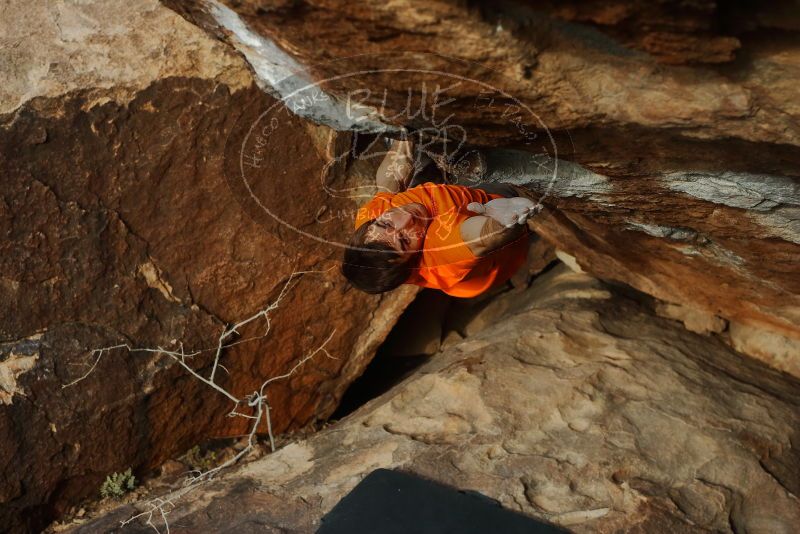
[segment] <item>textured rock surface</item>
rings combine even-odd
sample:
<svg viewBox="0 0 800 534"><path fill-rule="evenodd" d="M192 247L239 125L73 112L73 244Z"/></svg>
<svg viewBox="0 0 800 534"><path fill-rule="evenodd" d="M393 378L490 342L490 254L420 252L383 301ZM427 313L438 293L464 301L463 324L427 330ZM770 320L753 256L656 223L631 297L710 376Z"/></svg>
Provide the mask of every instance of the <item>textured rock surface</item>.
<svg viewBox="0 0 800 534"><path fill-rule="evenodd" d="M560 157L548 211L534 222L539 233L597 277L624 282L663 300L727 322L732 345L799 376L798 177L800 159L798 14L780 2L754 10L710 2L572 2L534 3L312 0L199 2L187 0L143 1L56 2L5 2L0 25L0 177L0 302L0 524L12 530L35 530L81 497L94 494L105 474L132 466L144 470L206 437L242 433L242 421L224 418L229 404L160 358L117 351L104 355L91 375L72 389L60 387L91 369L89 350L122 342L151 347L182 341L188 349L212 345L223 325L250 315L275 297L292 270L330 267L339 250L319 243L346 235L354 202L338 193L368 177L372 160L327 166L360 142L344 131L428 127L432 114L407 115L407 89L446 86L438 117L450 116L470 145L491 147L492 173L546 192L553 161L499 149L517 148ZM621 463L605 443L630 452L624 433L638 433L634 476L618 475L617 490L582 489L583 468L606 469L605 464L576 464L543 501L535 491L551 491L538 479L495 493L503 501L566 523L609 508L596 524L632 517L687 520L714 528L759 526L759 509L780 521L794 517L780 483L796 496L796 460L789 428L797 428L794 383L741 360L711 338L683 338L675 323L642 315L631 303L615 313L606 287L591 290L601 299L571 318L540 310L531 319L573 332L567 352L590 336L594 305L606 313L600 338L627 354L659 354L654 367L698 402L688 409L670 389L661 408L695 425L684 432L658 410L645 425L635 407L655 405L659 387L611 380L632 407L623 423L613 411L598 411L599 436L573 429L576 449L611 455L616 470ZM402 291L382 299L356 294L333 272L303 276L274 316L271 336L228 351L226 386L243 395L267 376L278 374L335 330L328 350L339 359L322 359L269 391L276 431L304 426L330 414L348 383L359 373L414 291ZM280 132L256 157L262 171L253 191L236 179L248 129L276 100L260 90L287 98L290 109L318 125L283 112ZM384 407L366 434L351 438L380 444L378 458L429 473L420 440L385 436L418 408L399 403L397 419ZM415 425L435 442L439 426L486 442L500 416L461 400L469 423L441 409ZM671 455L657 456L650 443L685 435L681 453L705 439L742 474L737 478L694 453L688 456L703 478L687 474ZM602 389L613 366L597 376L582 374L570 364L557 377L565 399L591 385L613 404L616 389ZM257 528L248 512L223 493L208 513L231 529ZM481 387L454 363L453 375L426 374L444 385L473 399ZM283 500L246 479L232 495L264 508ZM327 503L352 483L362 468L346 461L333 473ZM253 197L271 199L299 229L321 240L308 240L265 214ZM515 424L544 430L525 443L552 449L549 423L537 413ZM476 79L507 96L475 106L480 83L453 84L453 75ZM300 85L323 79L326 92L310 103L291 96ZM330 96L367 88L373 91L354 112ZM281 511L293 525L302 502L293 496ZM463 329L473 337L492 325L486 315ZM541 331L509 320L518 335L533 339ZM379 71L360 79L330 77L362 70ZM385 115L399 115L388 128L375 111L383 104ZM618 315L626 310L642 321L630 326ZM281 78L307 65L314 67L282 83ZM542 344L564 337L545 329ZM503 397L504 408L531 398ZM323 435L319 451L333 446L331 434ZM563 457L548 453L561 468L572 465ZM416 468L402 451L422 455ZM422 65L448 74L411 72ZM604 443L599 452L581 438Z"/></svg>
<svg viewBox="0 0 800 534"><path fill-rule="evenodd" d="M548 202L559 210L540 221L539 231L596 276L624 282L661 299L795 339L799 338L800 190L800 112L795 95L800 76L800 13L791 2L765 5L712 2L463 2L310 0L299 2L239 0L224 3L165 0L167 5L241 50L256 67L263 85L270 86L270 75L258 50L283 49L296 69L309 64L308 79L328 80L323 86L336 95L369 88L371 96L362 102L385 110L384 116L417 128L430 126L423 116L404 114L409 89L419 92L421 81L444 88L438 115L463 129L467 144L555 152L542 127L550 130L559 156L558 179ZM473 79L508 94L484 105L473 105L482 86L465 82L458 85L451 76L424 76L415 70L421 67ZM523 172L506 159L506 177ZM544 191L548 180L541 176L530 183ZM369 75L345 76L356 71L379 71Z"/></svg>
<svg viewBox="0 0 800 534"><path fill-rule="evenodd" d="M327 429L239 469L188 496L170 513L171 532L257 532L273 529L292 532L312 532L323 515L366 474L379 467L399 468L463 489L479 490L507 507L564 525L574 532L762 532L790 534L800 522L800 450L800 382L732 351L716 338L688 333L676 323L657 316L586 275L574 273L562 266L538 278L527 292L505 294L484 310L483 329L442 352L398 386ZM74 530L80 532L111 531L135 510L129 505ZM149 527L141 526L124 532L146 532Z"/></svg>
<svg viewBox="0 0 800 534"><path fill-rule="evenodd" d="M245 63L228 48L155 1L5 3L0 24L0 69L4 81L0 94L0 303L0 531L36 531L78 499L96 495L104 476L131 466L141 472L209 437L242 434L246 421L224 417L232 406L221 396L189 377L162 357L119 350L104 354L89 377L72 387L61 388L91 369L90 350L126 342L138 347L174 346L181 340L187 350L213 346L223 326L252 315L276 297L293 270L330 268L339 250L302 237L239 201L225 143L275 101L257 88ZM287 372L294 362L333 333L328 349L332 357L313 360L290 380L276 384L270 393L274 427L278 432L307 425L330 415L347 385L359 374L411 295L405 291L380 299L349 291L335 272L304 275L272 316L272 335L226 351L223 384L237 395L251 393L265 378ZM322 197L316 185L330 139L346 143L350 137L288 117L279 142L272 142L263 164L275 170L269 181L298 220L311 221L323 205L333 212L354 207L350 199ZM340 218L318 229L324 239L346 234L351 222ZM193 361L199 369L209 364L210 352ZM356 180L356 175L334 174L332 180ZM262 334L263 322L242 336Z"/></svg>

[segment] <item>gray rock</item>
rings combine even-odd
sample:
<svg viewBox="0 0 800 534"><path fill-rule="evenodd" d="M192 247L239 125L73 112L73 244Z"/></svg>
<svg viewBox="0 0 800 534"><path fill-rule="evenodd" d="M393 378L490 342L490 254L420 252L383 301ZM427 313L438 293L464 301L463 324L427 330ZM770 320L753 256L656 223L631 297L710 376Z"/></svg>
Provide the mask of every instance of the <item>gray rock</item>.
<svg viewBox="0 0 800 534"><path fill-rule="evenodd" d="M800 451L800 382L735 353L716 338L692 334L606 288L599 292L596 279L560 268L539 279L529 292L505 294L498 299L512 299L475 334L448 347L403 383L320 433L243 467L187 496L168 517L187 531L221 532L233 520L239 532L257 528L281 528L291 532L306 532L367 474L378 467L400 469L463 489L476 490L497 500L506 507L562 525L576 532L740 532L791 533L800 523ZM94 532L109 519L101 518L74 531Z"/></svg>

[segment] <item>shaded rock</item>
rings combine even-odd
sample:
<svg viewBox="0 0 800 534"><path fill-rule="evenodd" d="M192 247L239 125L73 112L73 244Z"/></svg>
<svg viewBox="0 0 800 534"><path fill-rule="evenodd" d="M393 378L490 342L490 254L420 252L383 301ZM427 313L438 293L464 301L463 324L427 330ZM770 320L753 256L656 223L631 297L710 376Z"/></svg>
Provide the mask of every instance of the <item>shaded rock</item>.
<svg viewBox="0 0 800 534"><path fill-rule="evenodd" d="M437 129L435 117L447 117L446 132L458 131L464 144L497 148L487 154L489 175L529 186L552 210L536 220L536 231L596 276L625 283L658 298L791 338L800 339L799 235L800 108L794 95L800 75L799 16L789 3L736 5L719 2L480 2L470 5L410 0L394 3L329 0L298 5L284 2L165 0L165 4L239 50L250 62L263 87L281 91L269 69L258 75L271 56L251 46L255 35L263 50L279 50L305 78L339 99L342 107L356 95L371 124L382 120L388 128L403 125L420 130ZM307 118L339 128L356 129L361 126L334 121L327 105L301 111Z"/></svg>
<svg viewBox="0 0 800 534"><path fill-rule="evenodd" d="M573 271L568 264L559 263L549 271L536 278L527 291L493 299L482 306L474 308L471 314L458 317L462 322L457 331L462 333L467 337L474 336L506 316L513 315L524 309L533 298L541 304L556 300L593 298L598 299L609 299L611 295L602 282L595 280L590 283L584 274Z"/></svg>
<svg viewBox="0 0 800 534"><path fill-rule="evenodd" d="M800 427L800 381L737 354L716 338L693 334L606 288L598 294L598 281L560 267L538 280L525 299L512 292L497 298L516 300L481 330L460 343L448 347L400 385L324 431L234 471L190 495L170 514L170 521L182 531L225 531L226 521L235 521L242 532L259 526L305 532L315 529L321 517L368 473L379 467L400 469L462 489L475 490L499 501L503 506L566 526L574 532L793 532L800 519L798 431ZM110 520L124 518L131 510L122 510L83 525L72 532L89 532L114 527Z"/></svg>
<svg viewBox="0 0 800 534"><path fill-rule="evenodd" d="M530 233L530 245L528 251L526 263L511 279L511 282L516 288L527 287L534 278L556 260L556 250L551 243L543 239L535 233Z"/></svg>
<svg viewBox="0 0 800 534"><path fill-rule="evenodd" d="M225 351L220 383L239 397L255 390L266 378L287 372L297 360L333 333L328 349L332 358L320 357L269 391L275 432L307 426L331 414L349 383L359 375L414 292L372 297L351 290L331 269L341 249L323 243L346 237L351 218L315 218L323 207L330 213L354 212L355 200L327 195L317 186L332 145L351 143L350 135L307 124L287 111L280 131L260 154L263 173L252 181L253 192L287 207L286 217L320 239L306 238L254 208L238 177L243 136L263 111L279 103L257 87L247 66L237 54L155 1L65 3L9 2L3 7L0 104L0 299L4 307L0 329L0 526L10 532L37 531L79 499L96 495L105 475L133 467L137 477L206 438L242 434L248 421L226 417L232 403L156 354L116 350L97 355L91 350L126 343L133 347L185 347L186 351L214 347L223 327L250 316L274 301L294 270L325 271L300 276L272 316L270 335L262 338L266 324L258 320L237 339L258 338ZM328 184L354 185L362 178L339 167L329 168ZM199 372L208 373L213 350L191 360Z"/></svg>
<svg viewBox="0 0 800 534"><path fill-rule="evenodd" d="M762 258L769 254L756 240L732 237L726 244L737 244L737 251L750 256L747 260L714 243L671 241L646 234L621 229L611 221L600 223L583 214L553 210L540 215L531 225L546 238L558 243L576 257L581 268L605 279L624 283L664 301L681 304L707 315L714 315L731 322L746 324L765 335L795 339L797 309L792 303L797 297L794 270L796 245L783 243L777 246L780 252L774 263L765 263ZM792 352L785 357L765 351L758 353L748 353L778 368L788 370L793 368L781 360L796 361L800 358L800 352ZM776 268L774 277L765 271ZM771 245L777 245L778 241L770 240ZM764 256L756 258L760 251Z"/></svg>
<svg viewBox="0 0 800 534"><path fill-rule="evenodd" d="M706 63L728 62L734 58L734 53L740 46L739 40L725 33L718 21L752 16L746 6L742 7L719 3L713 0L690 3L664 2L658 3L631 1L612 1L590 3L575 1L537 3L551 11L557 17L563 20L587 23L632 47L642 49L655 56L662 62L675 64L701 62Z"/></svg>
<svg viewBox="0 0 800 534"><path fill-rule="evenodd" d="M400 317L381 347L381 352L390 357L397 357L435 354L439 349L443 335L443 322L451 301L449 296L439 291L429 290L422 290Z"/></svg>

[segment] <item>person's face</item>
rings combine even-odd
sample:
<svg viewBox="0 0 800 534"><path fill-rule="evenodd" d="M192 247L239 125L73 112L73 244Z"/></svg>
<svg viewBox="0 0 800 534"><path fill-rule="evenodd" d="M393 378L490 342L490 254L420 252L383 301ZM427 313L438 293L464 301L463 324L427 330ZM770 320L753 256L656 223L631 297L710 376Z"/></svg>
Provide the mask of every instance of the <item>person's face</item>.
<svg viewBox="0 0 800 534"><path fill-rule="evenodd" d="M425 207L417 203L413 203L388 210L375 219L367 234L366 242L383 242L396 250L409 256L422 249L425 235L430 217Z"/></svg>

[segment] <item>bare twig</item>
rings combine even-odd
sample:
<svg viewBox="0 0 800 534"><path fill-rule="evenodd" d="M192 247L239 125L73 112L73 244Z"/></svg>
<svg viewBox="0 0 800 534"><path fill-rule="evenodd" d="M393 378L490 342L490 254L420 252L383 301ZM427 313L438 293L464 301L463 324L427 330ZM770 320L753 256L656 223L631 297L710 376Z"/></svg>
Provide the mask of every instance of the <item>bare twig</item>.
<svg viewBox="0 0 800 534"><path fill-rule="evenodd" d="M225 350L235 345L267 336L271 329L270 313L276 310L293 285L293 281L300 275L328 271L295 271L289 277L274 301L253 315L230 326L224 326L218 338L216 346L197 350L187 353L180 342L177 349L155 348L134 348L130 344L124 343L93 350L90 356L96 356L88 371L78 378L62 386L64 388L73 386L85 379L95 370L103 355L113 350L124 349L131 353L141 352L167 356L177 363L191 375L230 400L233 405L228 417L241 417L251 421L246 447L222 464L204 472L194 471L182 487L165 497L157 497L146 502L144 511L121 522L122 527L138 519L142 519L157 532L162 533L154 521L160 518L166 534L170 532L167 516L175 507L176 501L203 483L210 480L221 471L235 464L252 451L256 443L260 425L264 421L272 452L276 450L271 417L271 410L267 396L267 387L274 382L289 378L308 361L321 353L334 360L326 348L333 337L335 330L315 349L296 362L286 373L266 379L255 392L240 398L225 389L216 382L216 373L218 368L228 371L220 362ZM214 351L214 357L208 378L202 375L186 361L202 353ZM234 337L240 335L240 329L260 319L266 324L262 335L232 341ZM238 408L246 406L252 413L245 413Z"/></svg>

